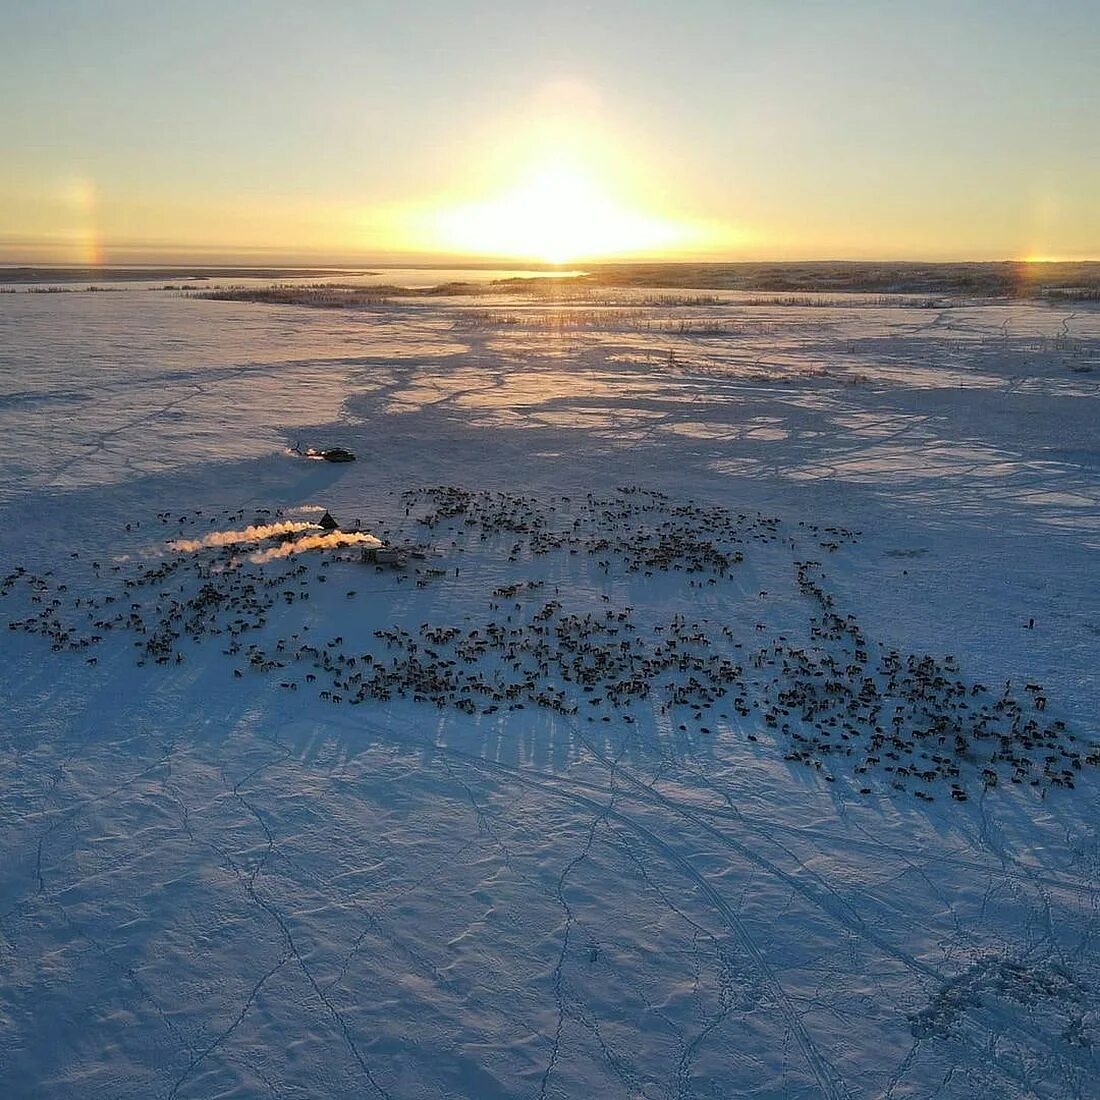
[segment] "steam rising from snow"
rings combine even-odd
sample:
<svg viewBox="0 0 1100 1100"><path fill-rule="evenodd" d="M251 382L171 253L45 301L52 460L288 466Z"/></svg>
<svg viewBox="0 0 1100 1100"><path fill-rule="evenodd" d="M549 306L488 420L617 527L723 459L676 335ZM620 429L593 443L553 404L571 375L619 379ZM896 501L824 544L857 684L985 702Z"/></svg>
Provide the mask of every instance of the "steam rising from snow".
<svg viewBox="0 0 1100 1100"><path fill-rule="evenodd" d="M243 530L233 530L212 532L196 540L177 540L169 543L169 548L183 552L195 552L207 548L228 546L248 542L253 542L288 534L315 529L317 525L312 523L296 521L286 521L268 525L250 526Z"/></svg>
<svg viewBox="0 0 1100 1100"><path fill-rule="evenodd" d="M195 540L176 540L169 543L171 549L187 553L197 552L204 549L256 542L281 536L319 530L317 524L298 521L285 521L272 524L250 526L242 530L215 531ZM330 533L307 535L250 555L249 560L256 564L283 559L302 552L357 545L367 548L379 548L384 544L374 536L360 531L348 532L335 531Z"/></svg>
<svg viewBox="0 0 1100 1100"><path fill-rule="evenodd" d="M305 551L320 550L355 545L372 548L382 547L382 542L374 536L361 532L335 532L330 534L308 536L250 555L249 559L252 563L259 564L288 557Z"/></svg>

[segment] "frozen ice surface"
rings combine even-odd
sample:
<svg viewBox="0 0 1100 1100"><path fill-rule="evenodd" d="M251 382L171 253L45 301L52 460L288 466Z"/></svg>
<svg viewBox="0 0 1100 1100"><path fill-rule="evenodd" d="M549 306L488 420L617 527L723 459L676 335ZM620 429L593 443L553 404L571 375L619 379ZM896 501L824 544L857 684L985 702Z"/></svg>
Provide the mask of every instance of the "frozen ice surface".
<svg viewBox="0 0 1100 1100"><path fill-rule="evenodd" d="M566 713L535 705L467 710L408 697L351 704L325 657L258 672L247 646L273 658L309 639L319 652L404 653L374 631L528 623L553 591L564 616L633 610L639 636L681 616L746 646L795 645L813 613L792 563L819 560L828 592L873 646L954 660L969 685L1042 684L1045 713L1085 744L1099 737L1100 313L1034 304L808 308L720 303L690 309L431 299L348 313L212 302L128 289L115 294L0 297L0 572L27 570L1 597L0 862L0 1092L5 1098L228 1097L1084 1097L1096 1095L1100 1033L1096 769L1077 770L1073 786L970 782L967 801L844 762L807 768L759 709L666 707L657 697ZM672 569L629 572L622 548L531 552L530 533L485 534L456 514L425 526L401 493L441 484L523 497L563 522L587 498L631 501L626 485L668 494L668 507L711 506L776 520L775 537L745 538L744 561L716 579ZM271 577L273 601L226 654L229 633L169 639L170 661L141 660L153 608L196 607L192 564L151 581L139 577L179 558L166 539L195 539L266 509L303 522L323 508L366 531L428 546L428 558L401 574L316 552L262 564L215 562L209 580ZM51 615L119 622L82 650L6 624ZM305 463L285 453L294 440L353 448L356 464ZM745 664L746 691L782 671ZM502 658L484 674L499 686L512 674Z"/></svg>

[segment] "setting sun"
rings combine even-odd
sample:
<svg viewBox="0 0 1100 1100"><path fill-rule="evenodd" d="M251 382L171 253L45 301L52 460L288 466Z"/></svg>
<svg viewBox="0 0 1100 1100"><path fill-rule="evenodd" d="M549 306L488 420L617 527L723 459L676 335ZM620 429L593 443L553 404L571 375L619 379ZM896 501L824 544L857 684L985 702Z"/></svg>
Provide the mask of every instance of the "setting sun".
<svg viewBox="0 0 1100 1100"><path fill-rule="evenodd" d="M642 253L657 254L692 243L699 235L695 227L634 209L614 195L610 187L589 167L569 157L547 157L521 176L515 186L485 200L444 207L429 215L426 230L441 250L474 255L501 256L552 263Z"/></svg>

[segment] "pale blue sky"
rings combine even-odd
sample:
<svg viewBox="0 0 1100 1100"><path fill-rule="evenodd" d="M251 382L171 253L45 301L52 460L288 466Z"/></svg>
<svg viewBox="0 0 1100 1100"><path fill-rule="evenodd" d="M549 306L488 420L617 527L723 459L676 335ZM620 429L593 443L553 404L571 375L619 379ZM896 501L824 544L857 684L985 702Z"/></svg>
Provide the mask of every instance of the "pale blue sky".
<svg viewBox="0 0 1100 1100"><path fill-rule="evenodd" d="M0 257L30 239L61 241L93 230L107 250L124 242L230 250L237 246L370 252L374 229L400 204L476 198L495 152L533 126L555 81L583 88L579 122L628 165L640 200L662 213L745 230L730 256L984 256L1100 254L1100 2L848 3L562 3L360 2L16 3L0 0Z"/></svg>

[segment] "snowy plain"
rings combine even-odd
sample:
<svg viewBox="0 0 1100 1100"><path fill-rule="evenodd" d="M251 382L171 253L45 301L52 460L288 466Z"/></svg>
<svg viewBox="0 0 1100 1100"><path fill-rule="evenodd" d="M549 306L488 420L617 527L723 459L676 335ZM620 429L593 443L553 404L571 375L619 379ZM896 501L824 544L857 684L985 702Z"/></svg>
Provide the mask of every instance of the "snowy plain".
<svg viewBox="0 0 1100 1100"><path fill-rule="evenodd" d="M1096 767L1074 768L1071 786L1045 779L1099 739L1100 311L1036 303L849 300L808 307L720 294L693 306L626 290L562 304L502 294L330 310L224 302L134 288L104 294L0 295L0 637L0 1093L6 1097L988 1097L1094 1097L1100 1075L1100 897ZM784 695L814 644L841 672L901 655L958 678L969 706L1013 696L989 720L1061 724L1025 781L988 783L971 745L928 782L866 760L867 730L850 731L858 755L792 759L799 707ZM543 639L543 623L656 659L676 629L707 640L661 669L645 695L591 701L555 651L483 646L494 628ZM348 548L254 561L269 539L190 549L212 533L276 521L308 523L323 509L386 540L425 548L406 571L375 570ZM464 708L397 691L352 705L352 676L409 656L412 638L497 688L508 702ZM743 709L707 692L716 655L736 662ZM294 442L352 447L355 464L307 462L287 452ZM637 568L637 549L689 528L697 534ZM818 636L824 596L851 631ZM451 629L479 646L443 654ZM167 622L166 660L146 643ZM723 564L689 562L718 545ZM513 673L535 689L507 696ZM251 607L227 603L247 582Z"/></svg>

